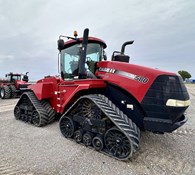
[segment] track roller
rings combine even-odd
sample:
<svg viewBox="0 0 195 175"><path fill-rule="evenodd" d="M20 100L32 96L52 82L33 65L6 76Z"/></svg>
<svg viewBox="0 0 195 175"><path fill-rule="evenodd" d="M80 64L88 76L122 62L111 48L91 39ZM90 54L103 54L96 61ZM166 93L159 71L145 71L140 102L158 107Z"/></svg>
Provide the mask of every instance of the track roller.
<svg viewBox="0 0 195 175"><path fill-rule="evenodd" d="M81 142L83 137L83 132L85 132L81 129L80 129L76 131L75 130L74 137L75 141L78 143L80 143Z"/></svg>
<svg viewBox="0 0 195 175"><path fill-rule="evenodd" d="M97 136L93 138L92 143L92 144L96 151L101 151L103 149L104 145L102 137L98 136Z"/></svg>
<svg viewBox="0 0 195 175"><path fill-rule="evenodd" d="M90 133L91 132L86 132L83 136L83 144L86 146L91 146L92 145L92 141L94 134Z"/></svg>

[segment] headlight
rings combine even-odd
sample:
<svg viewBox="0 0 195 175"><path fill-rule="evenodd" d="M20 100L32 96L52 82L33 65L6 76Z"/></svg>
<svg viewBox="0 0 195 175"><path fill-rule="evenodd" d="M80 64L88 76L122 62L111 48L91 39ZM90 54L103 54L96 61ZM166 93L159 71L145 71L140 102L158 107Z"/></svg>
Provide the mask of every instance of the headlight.
<svg viewBox="0 0 195 175"><path fill-rule="evenodd" d="M177 107L186 107L190 105L190 100L184 100L186 101L182 100L170 99L168 99L166 103L166 106Z"/></svg>

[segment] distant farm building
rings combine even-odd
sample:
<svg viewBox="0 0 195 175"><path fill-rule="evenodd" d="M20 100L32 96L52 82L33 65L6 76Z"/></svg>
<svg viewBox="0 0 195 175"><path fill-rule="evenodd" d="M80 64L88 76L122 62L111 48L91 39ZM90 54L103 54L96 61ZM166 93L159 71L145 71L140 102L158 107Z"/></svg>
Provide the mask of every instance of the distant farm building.
<svg viewBox="0 0 195 175"><path fill-rule="evenodd" d="M195 83L195 79L189 79L185 81L188 83Z"/></svg>

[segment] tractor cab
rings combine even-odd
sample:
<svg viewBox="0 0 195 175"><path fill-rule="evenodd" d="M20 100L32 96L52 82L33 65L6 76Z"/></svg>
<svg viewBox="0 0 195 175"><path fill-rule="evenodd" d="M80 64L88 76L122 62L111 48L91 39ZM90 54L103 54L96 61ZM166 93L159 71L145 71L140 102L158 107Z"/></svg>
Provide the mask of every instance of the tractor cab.
<svg viewBox="0 0 195 175"><path fill-rule="evenodd" d="M64 43L63 39L58 40L58 48L60 52L60 69L61 77L66 80L78 79L82 79L83 78L79 78L79 74L82 74L82 77L89 78L96 78L95 74L96 66L97 62L107 59L106 58L104 50L106 46L105 42L97 38L87 36L86 38L77 38L67 37L67 38L72 40L70 40ZM84 48L82 43L86 41L87 43L85 48ZM85 51L84 55L83 51Z"/></svg>
<svg viewBox="0 0 195 175"><path fill-rule="evenodd" d="M10 73L5 75L9 82L11 83L15 83L15 81L20 80L21 80L21 76L22 78L21 74L18 74Z"/></svg>
<svg viewBox="0 0 195 175"><path fill-rule="evenodd" d="M11 83L15 83L17 81L23 81L28 82L29 81L27 73L28 75L28 72L26 72L26 74L12 73L11 71L10 73L5 75L6 79Z"/></svg>
<svg viewBox="0 0 195 175"><path fill-rule="evenodd" d="M60 72L62 79L69 80L75 79L96 78L95 73L97 67L97 63L103 60L107 60L107 58L104 50L106 47L106 45L104 41L100 39L93 37L88 37L88 34L89 30L85 29L84 33L83 38L77 38L77 32L74 32L74 37L65 36L61 35L59 38L58 43L58 50L60 51L59 56L60 54ZM130 58L129 56L124 54L126 45L131 45L135 41L126 41L122 46L121 51L114 51L112 55L111 61L125 62L128 63ZM60 38L64 37L71 40L65 42Z"/></svg>

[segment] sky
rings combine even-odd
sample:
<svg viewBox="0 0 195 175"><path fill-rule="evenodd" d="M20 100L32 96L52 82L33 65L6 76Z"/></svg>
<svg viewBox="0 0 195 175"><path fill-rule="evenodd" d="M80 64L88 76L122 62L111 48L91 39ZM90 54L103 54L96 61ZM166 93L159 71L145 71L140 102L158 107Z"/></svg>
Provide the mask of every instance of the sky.
<svg viewBox="0 0 195 175"><path fill-rule="evenodd" d="M0 0L0 77L3 77L6 73L11 72L24 73L29 71L29 78L34 81L42 78L48 75L58 75L58 58L57 41L60 35L64 35L73 36L73 31L77 30L79 36L82 36L84 28L89 28L89 35L103 39L108 44L106 49L108 60L111 56L113 51L121 49L121 46L125 41L134 40L134 44L126 48L125 53L131 57L130 63L159 69L176 73L180 70L187 70L195 80L195 0L189 0L122 0L55 0Z"/></svg>

